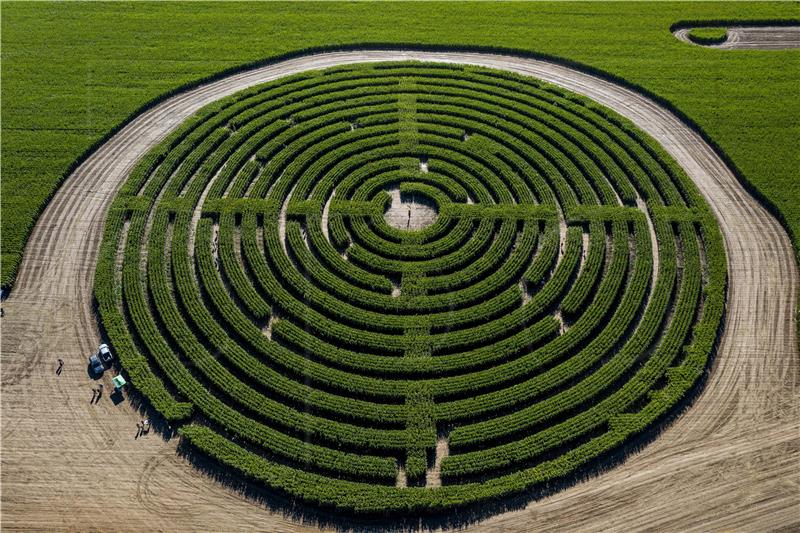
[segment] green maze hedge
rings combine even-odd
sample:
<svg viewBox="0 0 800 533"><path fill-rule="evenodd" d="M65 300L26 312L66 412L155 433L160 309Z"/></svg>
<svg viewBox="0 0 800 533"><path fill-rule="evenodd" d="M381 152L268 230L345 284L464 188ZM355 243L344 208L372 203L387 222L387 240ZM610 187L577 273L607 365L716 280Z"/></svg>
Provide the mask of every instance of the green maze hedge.
<svg viewBox="0 0 800 533"><path fill-rule="evenodd" d="M533 79L475 67L400 62L358 65L299 74L241 92L202 109L141 160L111 207L94 287L105 329L130 380L163 416L179 426L183 439L233 470L305 502L352 513L385 514L439 512L523 493L539 485L573 477L679 409L706 369L723 314L726 268L720 235L712 215L692 183L660 147L625 120L587 100ZM402 227L387 215L396 193L404 201L424 197L437 217L428 227ZM449 451L435 473L436 449L445 443Z"/></svg>

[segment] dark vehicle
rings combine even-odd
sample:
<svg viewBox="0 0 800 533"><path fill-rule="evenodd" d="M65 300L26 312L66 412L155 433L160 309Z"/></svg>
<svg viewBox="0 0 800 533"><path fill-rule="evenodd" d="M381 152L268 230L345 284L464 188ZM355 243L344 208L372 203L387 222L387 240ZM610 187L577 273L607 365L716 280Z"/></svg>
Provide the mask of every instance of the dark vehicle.
<svg viewBox="0 0 800 533"><path fill-rule="evenodd" d="M113 355L110 349L107 344L102 344L99 346L98 355L103 363L111 363L113 359Z"/></svg>
<svg viewBox="0 0 800 533"><path fill-rule="evenodd" d="M100 359L97 355L93 355L89 357L89 364L90 372L94 375L101 375L104 371L104 365Z"/></svg>

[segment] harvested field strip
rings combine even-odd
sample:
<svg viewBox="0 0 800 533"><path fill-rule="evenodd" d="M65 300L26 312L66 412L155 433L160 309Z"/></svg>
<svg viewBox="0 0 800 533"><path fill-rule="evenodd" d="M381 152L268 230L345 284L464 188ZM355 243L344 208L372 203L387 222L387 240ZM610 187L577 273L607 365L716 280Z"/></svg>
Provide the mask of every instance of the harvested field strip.
<svg viewBox="0 0 800 533"><path fill-rule="evenodd" d="M691 44L723 50L778 50L800 48L800 25L758 26L735 25L723 29L727 30L723 38L719 39L698 37L693 37L692 33L696 28L682 27L674 30L673 35L681 41ZM697 30L703 30L699 26Z"/></svg>

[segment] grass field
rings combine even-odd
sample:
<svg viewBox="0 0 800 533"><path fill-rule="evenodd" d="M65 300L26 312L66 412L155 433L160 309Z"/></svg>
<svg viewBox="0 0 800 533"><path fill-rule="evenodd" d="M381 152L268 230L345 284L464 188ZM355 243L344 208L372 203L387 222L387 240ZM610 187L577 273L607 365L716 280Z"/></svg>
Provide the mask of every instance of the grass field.
<svg viewBox="0 0 800 533"><path fill-rule="evenodd" d="M505 47L568 58L621 77L667 100L697 123L720 146L746 178L780 209L796 242L800 231L800 205L796 171L800 162L795 140L800 136L800 53L744 51L734 53L687 46L668 33L670 25L680 20L799 18L800 10L796 4L659 4L658 11L645 4L480 4L382 4L379 11L352 4L250 4L245 11L238 5L4 3L2 26L2 157L2 284L12 283L28 233L42 208L76 158L145 103L176 87L242 64L309 47L353 43L398 42Z"/></svg>

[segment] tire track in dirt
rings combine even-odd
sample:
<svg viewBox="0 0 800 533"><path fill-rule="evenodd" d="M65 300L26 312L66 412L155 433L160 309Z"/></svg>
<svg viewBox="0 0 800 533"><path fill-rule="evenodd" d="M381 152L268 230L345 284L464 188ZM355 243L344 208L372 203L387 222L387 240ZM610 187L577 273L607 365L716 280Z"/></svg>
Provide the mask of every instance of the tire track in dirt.
<svg viewBox="0 0 800 533"><path fill-rule="evenodd" d="M134 439L139 414L125 402L115 407L106 394L96 406L88 403L91 382L85 372L87 354L100 342L90 302L94 271L106 210L136 160L196 110L208 103L255 84L305 70L365 61L416 60L467 63L533 75L587 96L629 118L656 139L682 165L714 210L725 238L730 278L725 332L709 380L693 406L649 445L609 471L520 509L475 524L475 530L499 531L560 530L615 530L768 529L800 526L800 420L797 396L798 356L795 322L798 276L790 241L776 220L743 189L733 174L699 136L669 112L643 96L605 80L558 65L532 59L487 54L400 51L329 52L292 59L233 75L168 99L141 114L91 155L63 184L38 221L22 260L18 280L3 317L2 474L2 527L9 529L33 528L51 530L124 528L129 530L268 529L274 531L300 531L307 527L232 493L192 467L175 453L175 443L154 434ZM67 363L61 377L54 376L53 365L59 356Z"/></svg>
<svg viewBox="0 0 800 533"><path fill-rule="evenodd" d="M693 45L728 50L740 49L759 50L775 50L800 48L800 26L733 26L727 28L727 39L722 43L710 45L703 45L693 42L688 35L692 28L683 28L673 31L673 35L679 40Z"/></svg>

